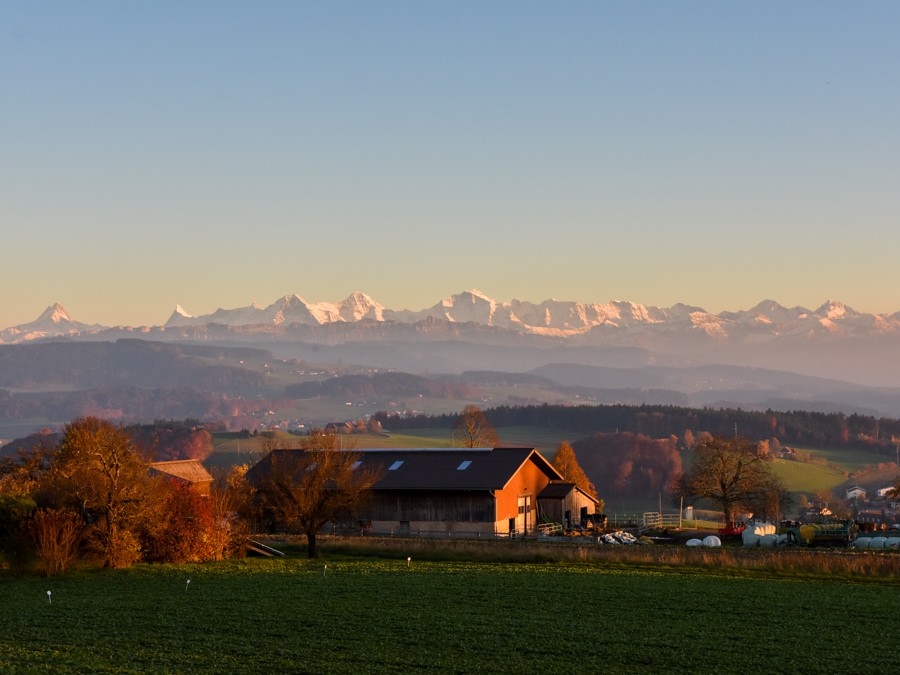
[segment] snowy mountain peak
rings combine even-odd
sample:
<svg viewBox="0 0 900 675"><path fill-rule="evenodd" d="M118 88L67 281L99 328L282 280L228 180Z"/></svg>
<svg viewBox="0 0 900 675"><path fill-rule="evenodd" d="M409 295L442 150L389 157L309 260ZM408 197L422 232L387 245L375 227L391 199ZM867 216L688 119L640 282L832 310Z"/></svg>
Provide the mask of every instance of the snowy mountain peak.
<svg viewBox="0 0 900 675"><path fill-rule="evenodd" d="M829 299L814 312L819 316L820 316L830 319L838 319L850 315L856 315L856 312L839 301L831 300Z"/></svg>
<svg viewBox="0 0 900 675"><path fill-rule="evenodd" d="M622 340L627 344L652 344L659 340L693 339L700 334L718 341L727 340L749 345L758 345L780 337L808 338L816 335L849 336L900 334L900 312L892 315L859 313L836 300L828 300L814 312L801 307L788 308L772 300L765 300L748 310L712 314L699 307L679 303L667 308L620 300L600 304L546 299L540 303L516 300L501 303L474 288L450 296L427 308L417 311L388 309L361 291L355 291L341 302L308 302L296 294L285 295L264 308L257 304L233 309L219 309L211 314L192 316L179 303L161 329L201 328L208 326L254 327L258 331L286 329L293 325L314 327L335 323L370 321L410 324L422 321L439 321L495 327L527 334L592 341ZM0 343L20 342L49 337L97 332L105 327L74 322L62 306L57 303L47 308L37 320L0 331Z"/></svg>
<svg viewBox="0 0 900 675"><path fill-rule="evenodd" d="M35 323L39 324L48 323L56 324L65 323L71 323L72 321L70 316L63 306L59 303L55 303L48 307L38 318Z"/></svg>
<svg viewBox="0 0 900 675"><path fill-rule="evenodd" d="M359 291L354 291L351 295L337 306L337 312L341 319L345 321L359 321L365 319L373 319L377 321L384 321L384 307L375 301L369 296Z"/></svg>

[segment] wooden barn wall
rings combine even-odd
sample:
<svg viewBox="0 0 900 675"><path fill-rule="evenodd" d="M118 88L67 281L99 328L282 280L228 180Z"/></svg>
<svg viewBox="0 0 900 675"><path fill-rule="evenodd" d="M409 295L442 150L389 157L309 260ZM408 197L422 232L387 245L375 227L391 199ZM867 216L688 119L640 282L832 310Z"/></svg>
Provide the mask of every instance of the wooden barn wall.
<svg viewBox="0 0 900 675"><path fill-rule="evenodd" d="M541 499L539 504L541 515L546 520L562 524L565 518L566 511L570 512L570 520L569 525L580 523L581 513L581 508L587 508L587 514L594 514L596 510L595 502L578 490L573 490L563 499L551 498Z"/></svg>
<svg viewBox="0 0 900 675"><path fill-rule="evenodd" d="M564 511L563 500L552 498L540 499L539 506L540 514L542 518L548 521L556 523L562 523Z"/></svg>
<svg viewBox="0 0 900 675"><path fill-rule="evenodd" d="M484 522L494 522L493 500L488 491L460 491L436 492L398 491L375 491L364 516L371 521Z"/></svg>

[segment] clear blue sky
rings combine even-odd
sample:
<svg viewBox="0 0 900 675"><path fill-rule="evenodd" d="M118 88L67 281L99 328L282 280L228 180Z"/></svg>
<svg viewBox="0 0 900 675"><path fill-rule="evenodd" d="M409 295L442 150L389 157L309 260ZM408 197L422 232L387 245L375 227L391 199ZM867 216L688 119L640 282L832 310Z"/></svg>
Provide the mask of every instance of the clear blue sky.
<svg viewBox="0 0 900 675"><path fill-rule="evenodd" d="M32 320L56 300L81 322L162 324L177 302L196 315L296 293L311 301L339 300L360 289L391 308L421 309L452 293L475 287L499 300L627 300L664 307L682 301L714 311L746 309L765 298L814 308L829 297L871 313L900 311L898 252L900 211L900 2L395 2L51 2L7 0L0 4L0 284L0 328Z"/></svg>

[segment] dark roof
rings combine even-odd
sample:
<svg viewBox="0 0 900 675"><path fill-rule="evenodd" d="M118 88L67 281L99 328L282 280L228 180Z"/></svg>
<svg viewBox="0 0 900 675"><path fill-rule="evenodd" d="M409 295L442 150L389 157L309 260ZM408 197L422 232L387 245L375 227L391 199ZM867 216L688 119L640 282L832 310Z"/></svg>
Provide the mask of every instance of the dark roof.
<svg viewBox="0 0 900 675"><path fill-rule="evenodd" d="M569 482L553 481L544 488L538 496L538 499L564 499L575 489L593 501L597 501L581 488L574 483Z"/></svg>
<svg viewBox="0 0 900 675"><path fill-rule="evenodd" d="M552 482L545 487L538 496L538 498L565 498L577 486L573 483L559 482Z"/></svg>
<svg viewBox="0 0 900 675"><path fill-rule="evenodd" d="M479 448L473 449L440 448L436 449L360 449L348 451L359 455L362 467L375 469L382 475L374 486L374 490L495 490L504 488L524 464L531 461L552 480L558 480L562 478L549 462L533 448ZM271 462L271 452L248 472L248 479L253 474L263 473ZM278 450L277 452L303 452L295 450Z"/></svg>

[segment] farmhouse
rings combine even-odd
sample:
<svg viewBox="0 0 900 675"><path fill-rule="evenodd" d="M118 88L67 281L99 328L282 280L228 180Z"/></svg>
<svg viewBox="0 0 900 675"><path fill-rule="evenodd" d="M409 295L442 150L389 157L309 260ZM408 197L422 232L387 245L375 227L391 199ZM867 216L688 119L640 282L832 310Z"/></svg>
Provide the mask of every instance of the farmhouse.
<svg viewBox="0 0 900 675"><path fill-rule="evenodd" d="M162 475L173 480L190 485L192 490L199 494L209 496L214 478L198 459L180 460L154 462L150 464L150 475Z"/></svg>
<svg viewBox="0 0 900 675"><path fill-rule="evenodd" d="M846 499L850 500L855 499L866 499L866 491L861 487L856 485L845 490L845 495Z"/></svg>
<svg viewBox="0 0 900 675"><path fill-rule="evenodd" d="M394 532L399 534L436 533L471 536L524 535L536 532L538 523L550 514L560 523L567 510L576 517L595 513L595 502L568 484L562 483L563 478L543 456L533 448L499 448L439 449L368 449L351 451L360 456L359 466L377 471L380 477L374 485L370 499L356 519L373 532ZM273 460L271 452L247 473L251 482L261 477ZM277 450L276 452L303 452L299 450Z"/></svg>

